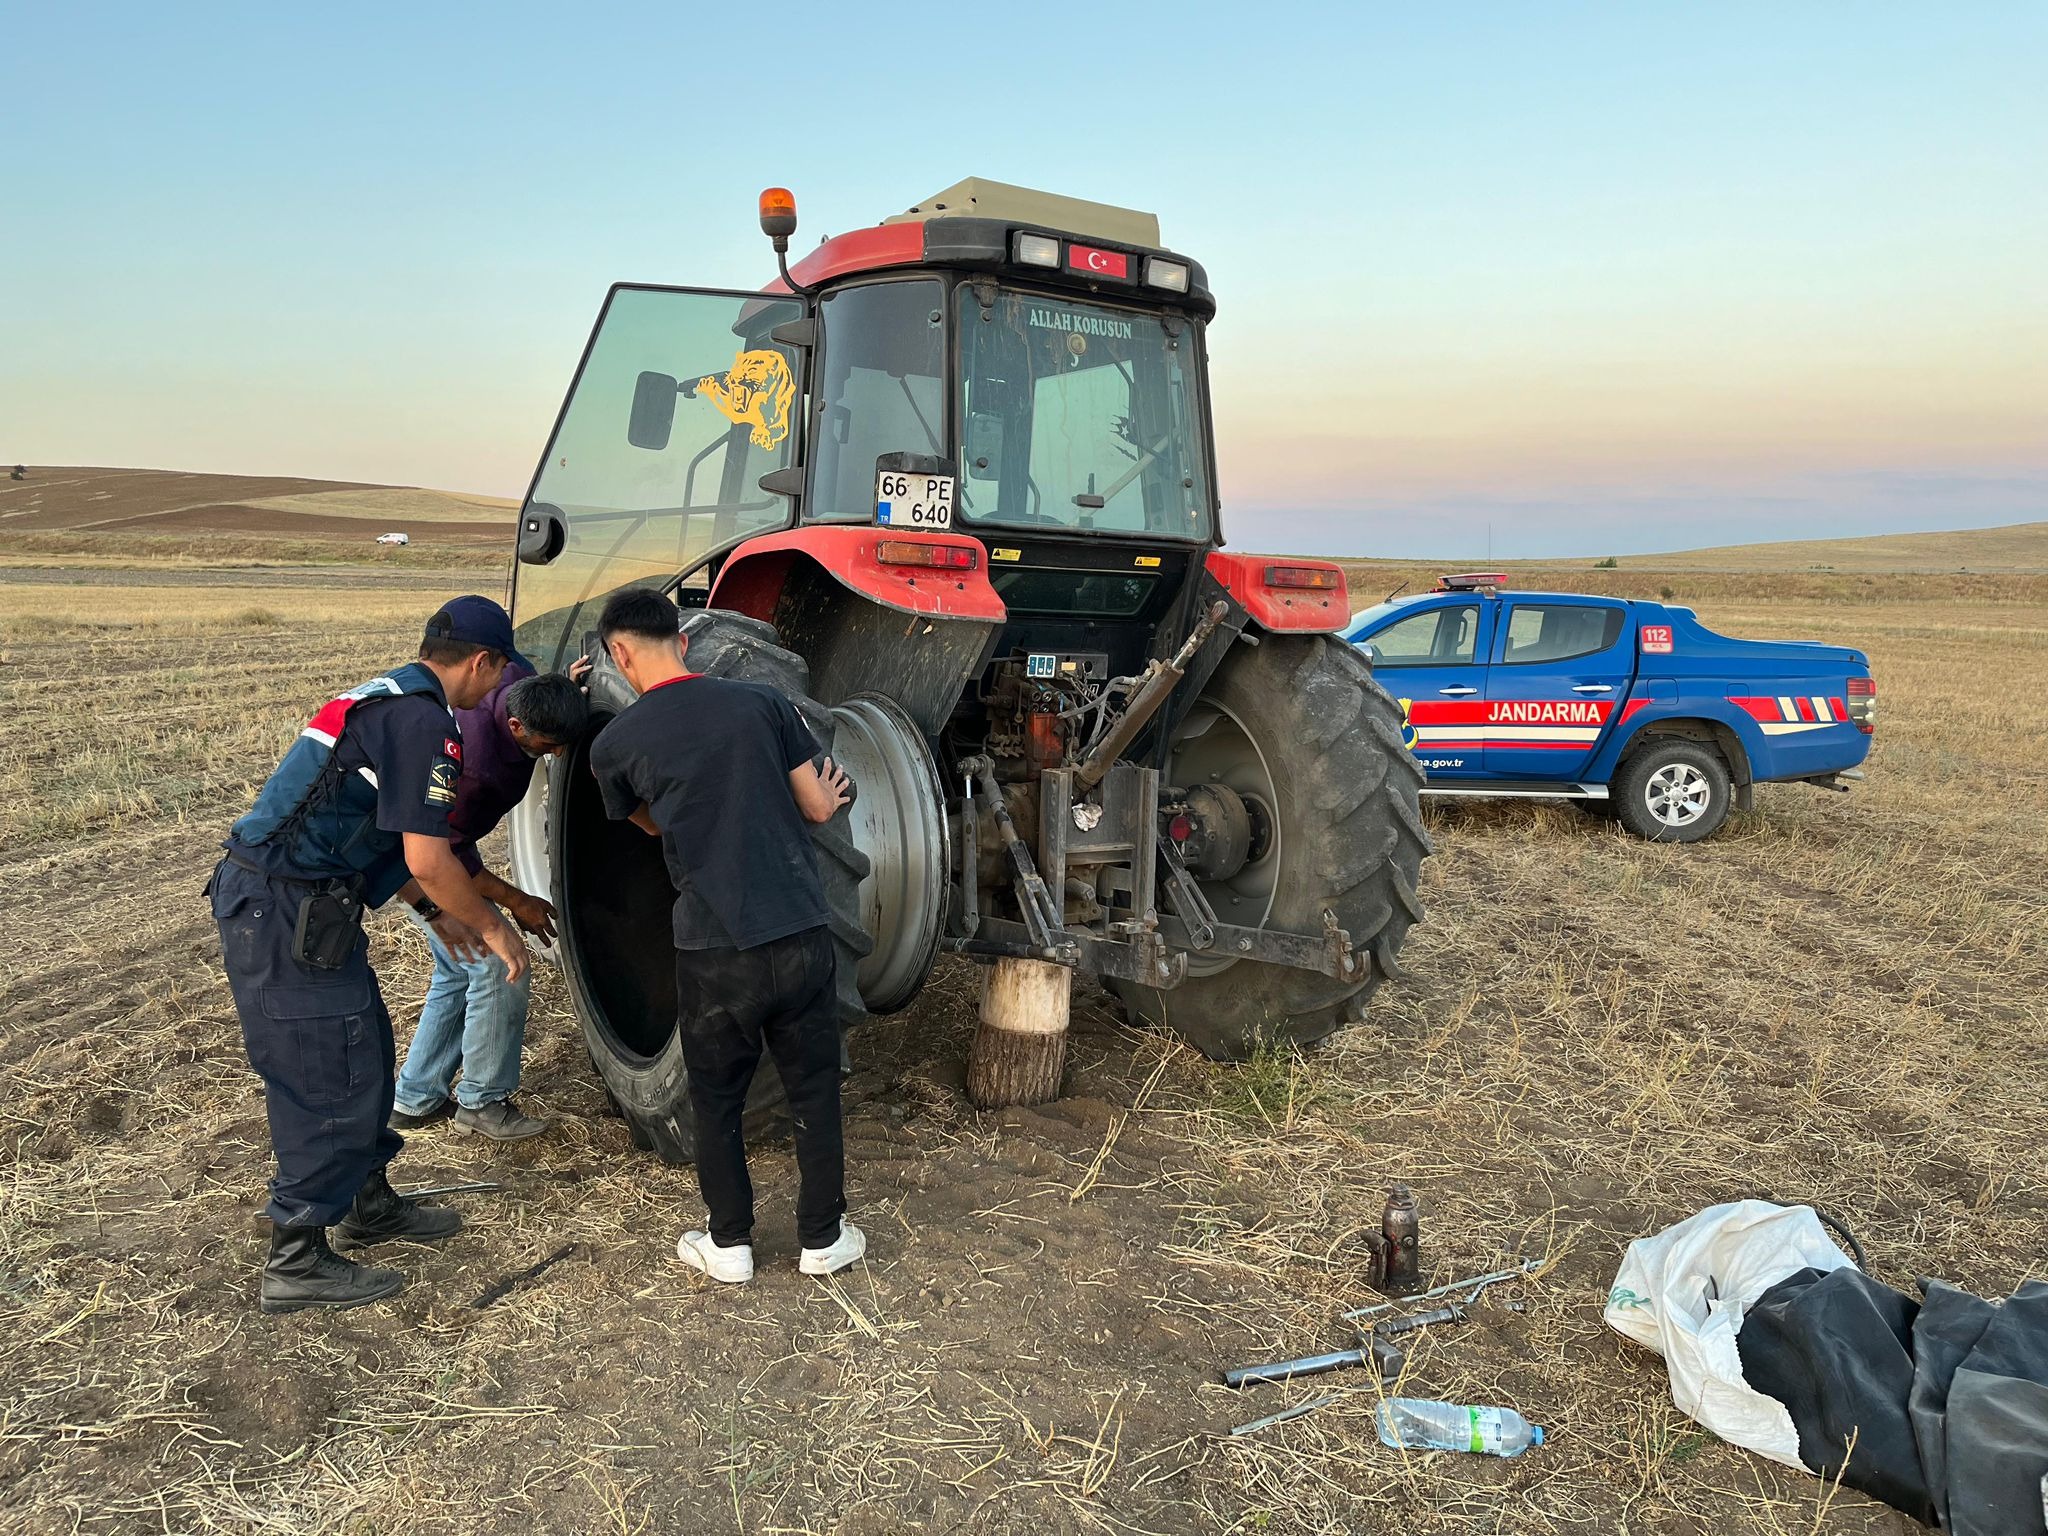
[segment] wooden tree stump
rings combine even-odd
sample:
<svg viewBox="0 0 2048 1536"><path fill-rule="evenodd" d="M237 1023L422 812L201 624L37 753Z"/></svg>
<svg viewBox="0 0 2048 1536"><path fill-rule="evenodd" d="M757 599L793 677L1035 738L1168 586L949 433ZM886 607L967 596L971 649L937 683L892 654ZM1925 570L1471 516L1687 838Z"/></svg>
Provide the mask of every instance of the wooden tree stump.
<svg viewBox="0 0 2048 1536"><path fill-rule="evenodd" d="M1072 971L1067 967L1033 960L998 959L985 972L977 1031L969 1049L966 1078L967 1096L978 1109L1037 1104L1059 1097L1070 1014Z"/></svg>

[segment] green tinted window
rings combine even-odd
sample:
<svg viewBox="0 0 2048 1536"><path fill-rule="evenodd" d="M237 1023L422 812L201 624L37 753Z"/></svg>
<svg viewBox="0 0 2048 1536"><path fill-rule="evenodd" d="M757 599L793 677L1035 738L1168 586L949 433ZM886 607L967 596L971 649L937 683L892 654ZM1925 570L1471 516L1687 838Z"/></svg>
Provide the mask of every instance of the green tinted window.
<svg viewBox="0 0 2048 1536"><path fill-rule="evenodd" d="M945 408L944 391L945 357L941 287L936 279L872 283L831 293L820 305L825 334L821 378L816 387L819 411L806 516L811 520L874 521L878 455L902 452L944 457Z"/></svg>
<svg viewBox="0 0 2048 1536"><path fill-rule="evenodd" d="M800 418L798 355L768 337L774 326L802 317L801 303L746 294L619 287L608 303L539 474L530 505L555 507L568 525L565 549L551 564L515 566L514 614L519 648L543 669L567 665L608 592L629 584L663 585L716 550L790 521L791 503L759 489L760 476L794 461Z"/></svg>
<svg viewBox="0 0 2048 1536"><path fill-rule="evenodd" d="M999 292L986 310L969 286L955 293L962 364L960 513L968 522L1112 531L1204 540L1210 528L1210 502L1196 386L1196 334L1191 321L1169 322L1158 313L1020 292Z"/></svg>

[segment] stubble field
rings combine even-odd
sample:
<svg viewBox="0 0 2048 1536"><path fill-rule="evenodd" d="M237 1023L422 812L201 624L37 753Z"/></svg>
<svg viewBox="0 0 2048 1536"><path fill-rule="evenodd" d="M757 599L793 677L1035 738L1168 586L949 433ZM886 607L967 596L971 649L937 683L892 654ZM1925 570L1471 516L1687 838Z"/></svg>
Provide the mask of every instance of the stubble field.
<svg viewBox="0 0 2048 1536"><path fill-rule="evenodd" d="M502 570L407 575L54 569L46 556L0 589L0 1336L0 1527L28 1532L1148 1531L1907 1532L1883 1507L1719 1444L1672 1409L1661 1363L1603 1330L1599 1307L1627 1240L1744 1192L1821 1202L1854 1226L1886 1281L1934 1273L1994 1296L2043 1273L2048 1246L2048 830L2048 608L2031 577L1997 592L1777 594L1777 578L1620 573L1647 592L1666 579L1728 633L1852 643L1872 654L1882 717L1867 784L1851 797L1783 786L1702 848L1649 847L1562 808L1462 805L1432 812L1426 921L1368 1021L1310 1054L1218 1068L1163 1037L1129 1031L1092 987L1078 994L1068 1097L1040 1110L977 1114L960 1092L976 973L947 966L915 1007L854 1038L848 1114L849 1192L872 1257L831 1284L797 1276L787 1148L759 1156L761 1280L716 1292L673 1259L674 1234L700 1213L690 1173L642 1158L605 1108L554 975L539 980L523 1101L557 1121L549 1136L505 1151L437 1130L414 1137L393 1173L401 1187L491 1178L503 1192L455 1197L471 1227L445 1248L390 1250L412 1282L393 1302L334 1316L262 1317L253 1307L267 1141L200 891L221 833L316 703L404 655L440 594L501 586ZM1550 1431L1546 1447L1512 1462L1387 1451L1370 1428L1377 1387L1361 1374L1234 1395L1215 1383L1221 1366L1347 1344L1335 1314L1363 1302L1360 1241L1393 1179L1417 1190L1432 1279L1543 1256L1546 1271L1412 1349L1408 1393L1515 1405ZM425 955L404 923L376 920L373 952L404 1043L425 981ZM1334 1388L1341 1401L1246 1440L1227 1427Z"/></svg>

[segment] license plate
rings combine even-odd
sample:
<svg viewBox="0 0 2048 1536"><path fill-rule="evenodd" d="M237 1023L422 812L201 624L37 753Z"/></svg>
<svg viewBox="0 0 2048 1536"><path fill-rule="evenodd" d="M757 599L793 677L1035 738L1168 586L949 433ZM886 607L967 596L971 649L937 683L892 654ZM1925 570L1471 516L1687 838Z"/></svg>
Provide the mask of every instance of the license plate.
<svg viewBox="0 0 2048 1536"><path fill-rule="evenodd" d="M949 529L952 522L955 480L950 476L891 471L878 474L876 498L876 520L881 525L899 528L938 530Z"/></svg>

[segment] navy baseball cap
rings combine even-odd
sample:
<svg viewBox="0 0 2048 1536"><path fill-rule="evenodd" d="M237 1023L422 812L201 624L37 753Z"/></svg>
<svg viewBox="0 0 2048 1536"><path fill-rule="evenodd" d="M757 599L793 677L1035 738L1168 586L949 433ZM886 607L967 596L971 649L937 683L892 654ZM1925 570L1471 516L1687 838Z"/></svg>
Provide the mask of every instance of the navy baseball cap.
<svg viewBox="0 0 2048 1536"><path fill-rule="evenodd" d="M449 601L427 623L424 639L452 641L478 645L497 652L531 670L537 670L515 649L511 620L505 610L495 601L479 595L465 595Z"/></svg>

